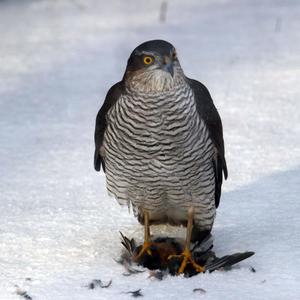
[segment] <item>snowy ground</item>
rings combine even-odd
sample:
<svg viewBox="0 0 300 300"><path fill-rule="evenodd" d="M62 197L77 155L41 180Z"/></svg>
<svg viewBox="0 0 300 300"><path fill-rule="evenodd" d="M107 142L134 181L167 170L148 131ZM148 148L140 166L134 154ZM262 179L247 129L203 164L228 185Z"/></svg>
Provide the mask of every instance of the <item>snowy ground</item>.
<svg viewBox="0 0 300 300"><path fill-rule="evenodd" d="M0 300L21 299L16 293L16 284L37 300L86 299L130 299L129 291L140 289L146 299L300 299L300 257L299 218L300 206L300 5L298 0L284 1L226 1L169 1L166 23L159 23L159 10L162 1L84 1L76 0L21 1L0 1L0 197ZM164 38L176 45L182 65L187 75L198 79L207 85L222 116L230 177L226 183L214 230L216 252L219 256L239 251L253 250L257 254L230 271L199 275L189 279L169 277L162 281L148 279L148 272L128 277L122 276L123 268L114 261L120 254L119 229L129 236L140 237L142 233L141 227L127 211L106 196L104 175L94 172L92 163L94 119L108 88L121 78L129 53L137 44L151 38ZM109 289L87 290L86 285L93 279L113 280ZM194 287L205 289L206 293L193 292ZM256 273L249 271L251 265L256 269Z"/></svg>

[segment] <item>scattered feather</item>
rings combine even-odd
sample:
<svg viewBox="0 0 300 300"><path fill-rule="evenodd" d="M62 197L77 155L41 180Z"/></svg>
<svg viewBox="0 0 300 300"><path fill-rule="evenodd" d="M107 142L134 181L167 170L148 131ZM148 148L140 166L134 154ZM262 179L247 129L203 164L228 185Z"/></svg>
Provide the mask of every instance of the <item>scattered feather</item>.
<svg viewBox="0 0 300 300"><path fill-rule="evenodd" d="M28 300L32 300L33 298L27 293L28 292L21 289L22 288L17 287L16 294L20 296L24 299Z"/></svg>
<svg viewBox="0 0 300 300"><path fill-rule="evenodd" d="M206 292L207 291L201 288L195 288L194 287L193 292L200 292L201 294L205 294Z"/></svg>
<svg viewBox="0 0 300 300"><path fill-rule="evenodd" d="M102 288L106 288L110 287L111 283L112 285L112 280L110 280L107 284L103 284L103 282L101 280L97 279L93 280L91 280L93 281L89 283L87 287L89 288L87 289L94 289L98 287Z"/></svg>
<svg viewBox="0 0 300 300"><path fill-rule="evenodd" d="M266 280L262 280L261 282L262 284L266 282Z"/></svg>
<svg viewBox="0 0 300 300"><path fill-rule="evenodd" d="M143 273L147 270L142 270L135 268L134 268L129 265L124 265L124 266L126 270L125 274L124 272L123 275L124 276L130 276L134 274L141 273Z"/></svg>
<svg viewBox="0 0 300 300"><path fill-rule="evenodd" d="M130 294L134 297L143 297L143 294L141 293L141 289L137 289L139 290L131 291L127 292L127 294Z"/></svg>

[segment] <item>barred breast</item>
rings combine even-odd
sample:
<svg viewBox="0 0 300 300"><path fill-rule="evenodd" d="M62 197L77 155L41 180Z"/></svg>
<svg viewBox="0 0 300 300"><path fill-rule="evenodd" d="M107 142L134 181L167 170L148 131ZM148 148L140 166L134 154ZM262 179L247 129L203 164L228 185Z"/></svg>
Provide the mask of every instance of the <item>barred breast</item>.
<svg viewBox="0 0 300 300"><path fill-rule="evenodd" d="M102 152L105 159L107 187L109 193L115 197L120 204L132 204L134 212L137 216L144 209L149 210L151 223L161 223L182 224L186 222L188 208L192 206L195 208L195 223L199 229L211 230L215 215L215 201L214 197L215 183L212 160L214 153L213 145L204 122L197 113L193 92L189 86L185 83L171 90L157 93L149 93L135 92L128 89L110 110L107 115L107 128L105 132Z"/></svg>

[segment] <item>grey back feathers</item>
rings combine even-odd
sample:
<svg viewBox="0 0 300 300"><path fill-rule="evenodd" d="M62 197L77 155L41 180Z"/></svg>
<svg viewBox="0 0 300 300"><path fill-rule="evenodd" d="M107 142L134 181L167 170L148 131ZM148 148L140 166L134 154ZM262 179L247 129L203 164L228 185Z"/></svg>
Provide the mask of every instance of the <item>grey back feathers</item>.
<svg viewBox="0 0 300 300"><path fill-rule="evenodd" d="M193 205L195 209L195 225L202 230L211 230L215 215L215 208L219 203L222 181L222 170L227 177L221 120L205 87L198 82L185 77L178 61L174 54L174 47L169 43L161 41L150 41L136 48L129 60L127 70L122 81L113 86L108 93L104 103L97 116L95 134L95 169L99 171L101 163L106 173L108 191L122 204L132 204L135 214L139 215L142 209L147 209L150 213L151 222L161 223L182 224L186 223L186 210ZM139 66L142 55L152 55L158 62L146 67ZM162 64L160 60L167 55L173 55L172 68L172 74L165 71L166 66ZM134 66L129 66L132 61Z"/></svg>

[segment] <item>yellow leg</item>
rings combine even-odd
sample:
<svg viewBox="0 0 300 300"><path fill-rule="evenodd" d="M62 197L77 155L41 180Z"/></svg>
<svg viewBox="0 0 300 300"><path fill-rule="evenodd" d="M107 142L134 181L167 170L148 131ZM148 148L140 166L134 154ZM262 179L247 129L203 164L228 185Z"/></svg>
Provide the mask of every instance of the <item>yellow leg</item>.
<svg viewBox="0 0 300 300"><path fill-rule="evenodd" d="M144 241L143 246L139 253L138 254L135 258L135 261L138 261L141 256L146 252L149 256L150 255L152 254L150 249L149 248L151 244L150 239L150 234L149 217L149 212L145 210L144 211Z"/></svg>
<svg viewBox="0 0 300 300"><path fill-rule="evenodd" d="M192 256L190 250L190 245L192 232L194 215L194 209L192 206L188 211L188 219L186 237L185 245L183 253L180 255L173 255L169 257L169 259L173 257L182 257L182 260L180 268L178 270L177 274L183 274L186 267L188 263L192 264L193 268L198 272L205 272L205 268L197 264L192 258Z"/></svg>
<svg viewBox="0 0 300 300"><path fill-rule="evenodd" d="M144 211L144 240L145 242L149 242L150 238L150 234L149 217L149 213L148 211Z"/></svg>

